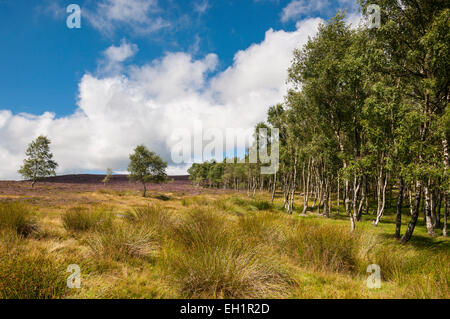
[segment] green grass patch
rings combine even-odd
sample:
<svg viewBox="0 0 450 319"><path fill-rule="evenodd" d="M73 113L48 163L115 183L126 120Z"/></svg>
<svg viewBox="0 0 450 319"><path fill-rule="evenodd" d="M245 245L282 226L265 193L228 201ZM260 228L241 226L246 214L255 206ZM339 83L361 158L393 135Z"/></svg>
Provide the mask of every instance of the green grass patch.
<svg viewBox="0 0 450 319"><path fill-rule="evenodd" d="M67 286L66 282L67 274L64 269L49 258L40 253L22 252L14 251L16 252L0 254L0 298L5 299L49 299L62 298L67 292Z"/></svg>

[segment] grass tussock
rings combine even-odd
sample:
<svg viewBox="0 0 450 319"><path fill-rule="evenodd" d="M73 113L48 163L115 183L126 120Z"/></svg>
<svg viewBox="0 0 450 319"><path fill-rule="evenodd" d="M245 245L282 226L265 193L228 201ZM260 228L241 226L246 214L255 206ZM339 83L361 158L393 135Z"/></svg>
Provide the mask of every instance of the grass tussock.
<svg viewBox="0 0 450 319"><path fill-rule="evenodd" d="M254 213L245 215L239 218L239 226L243 237L246 237L250 241L257 243L264 243L270 245L271 247L284 246L283 244L286 240L286 236L289 230L290 225L286 224L284 219L279 213L263 212Z"/></svg>
<svg viewBox="0 0 450 319"><path fill-rule="evenodd" d="M174 244L166 253L165 263L175 281L179 286L182 295L189 298L213 297L218 298L260 298L264 296L281 297L286 291L289 279L286 270L281 267L267 256L259 247L250 244L239 237L232 222L226 221L226 217L207 209L194 209L189 212L187 217L175 231Z"/></svg>
<svg viewBox="0 0 450 319"><path fill-rule="evenodd" d="M115 221L105 225L99 229L87 239L87 243L94 255L102 258L115 260L118 261L125 261L129 258L145 258L154 256L158 248L157 233L155 228L124 222Z"/></svg>
<svg viewBox="0 0 450 319"><path fill-rule="evenodd" d="M27 252L26 253L15 251L14 252L0 254L0 298L5 299L48 299L63 298L67 291L65 268L63 269L51 259L41 253Z"/></svg>
<svg viewBox="0 0 450 319"><path fill-rule="evenodd" d="M79 232L86 231L97 228L111 220L111 214L103 209L99 208L91 210L87 208L83 207L74 207L67 210L62 216L62 222L65 229L70 231Z"/></svg>
<svg viewBox="0 0 450 319"><path fill-rule="evenodd" d="M288 243L296 254L301 265L305 265L317 270L336 272L348 272L356 269L358 265L359 247L359 242L360 236L358 232L350 233L346 227L334 225L320 224L309 221L299 221L288 236Z"/></svg>
<svg viewBox="0 0 450 319"><path fill-rule="evenodd" d="M15 203L0 203L0 298L274 298L449 298L450 259L449 240L444 238L427 238L423 228L424 237L418 233L408 245L401 245L393 238L390 224L384 223L375 228L364 220L359 223L355 232L350 233L348 221L330 217L287 215L282 211L282 199L276 199L273 205L262 195L252 198L234 194L206 194L195 196L172 195L170 200L155 200L155 196L144 201L139 195L130 198L112 194L107 199L109 207L92 200L95 206L89 209L85 193L72 210L61 206L45 208L38 216L30 207ZM68 275L63 268L72 263L81 265L83 273L82 289L68 290L65 281ZM382 284L381 289L370 289L366 286L367 268L371 264L380 265ZM37 225L38 217L41 228L36 235L28 236L35 232L29 225Z"/></svg>
<svg viewBox="0 0 450 319"><path fill-rule="evenodd" d="M130 212L126 215L127 219L132 223L138 224L142 224L150 227L154 227L160 233L161 233L171 227L173 223L173 221L167 209L157 204L153 204L142 207L136 207Z"/></svg>
<svg viewBox="0 0 450 319"><path fill-rule="evenodd" d="M29 207L17 202L12 202L8 203L0 203L0 229L5 230L11 230L16 232L20 236L27 237L32 234L38 232L39 226L37 220L36 213L32 211Z"/></svg>

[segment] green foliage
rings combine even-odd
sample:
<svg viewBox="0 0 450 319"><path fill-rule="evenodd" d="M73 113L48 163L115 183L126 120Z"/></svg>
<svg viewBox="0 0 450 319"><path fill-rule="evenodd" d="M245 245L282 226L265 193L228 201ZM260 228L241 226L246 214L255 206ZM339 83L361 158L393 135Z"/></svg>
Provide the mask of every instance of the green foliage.
<svg viewBox="0 0 450 319"><path fill-rule="evenodd" d="M166 172L167 163L163 161L160 157L153 152L148 150L144 145L140 145L135 148L134 152L130 156L130 162L128 167L129 175L130 180L134 182L141 182L144 186L144 197L146 192L145 183L152 182L160 183L166 181L167 177Z"/></svg>
<svg viewBox="0 0 450 319"><path fill-rule="evenodd" d="M26 151L26 155L27 157L24 161L24 163L18 171L24 178L32 180L32 186L39 179L47 176L56 175L55 170L58 165L53 159L53 155L50 151L50 141L47 137L43 136L39 136L36 140L31 142L28 147Z"/></svg>
<svg viewBox="0 0 450 319"><path fill-rule="evenodd" d="M65 269L41 253L23 252L14 251L9 253L0 253L0 298L5 299L52 299L64 297L67 291Z"/></svg>
<svg viewBox="0 0 450 319"><path fill-rule="evenodd" d="M363 213L371 210L369 203L377 200L376 226L385 212L388 196L392 197L393 189L399 189L402 180L403 189L412 197L424 193L425 212L428 216L428 234L434 236L436 227L440 227L440 214L436 209L438 200L448 204L450 119L448 108L449 76L450 72L449 27L450 9L447 1L402 1L402 5L390 0L360 0L363 15L368 4L380 5L382 18L380 28L354 28L347 24L344 12L339 12L327 22L320 25L317 33L301 48L294 50L292 64L288 71L289 90L284 102L270 107L267 114L267 123L258 123L254 130L278 128L280 133L279 171L275 176L267 178L260 173L261 164L237 164L208 162L193 165L189 172L194 183L201 186L241 189L243 185L253 196L257 188L267 187L275 197L277 187L282 190L284 198L283 207L292 214L295 194L300 188L302 193L315 194L319 213L322 208L325 216L330 216L331 196L338 192L346 194L345 211L350 218L352 231ZM411 206L414 215L401 241L406 242L411 238L420 208L413 200ZM307 196L303 194L305 214L309 210ZM254 205L259 210L270 207Z"/></svg>

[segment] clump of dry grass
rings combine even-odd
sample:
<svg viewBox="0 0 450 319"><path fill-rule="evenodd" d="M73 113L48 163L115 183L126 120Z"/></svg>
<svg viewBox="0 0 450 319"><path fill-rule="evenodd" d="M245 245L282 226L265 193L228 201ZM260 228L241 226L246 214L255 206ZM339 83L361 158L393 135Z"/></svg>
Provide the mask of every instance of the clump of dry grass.
<svg viewBox="0 0 450 319"><path fill-rule="evenodd" d="M246 237L250 240L274 246L283 246L283 244L286 239L286 228L290 226L286 224L284 219L285 218L278 213L264 212L258 212L245 215L239 218L239 225L242 232L242 236Z"/></svg>
<svg viewBox="0 0 450 319"><path fill-rule="evenodd" d="M160 233L166 230L172 226L173 222L167 210L163 206L156 204L148 205L144 207L136 207L129 213L126 216L129 221L136 224L143 224L149 226L155 227Z"/></svg>
<svg viewBox="0 0 450 319"><path fill-rule="evenodd" d="M349 233L348 228L340 225L332 225L316 223L304 220L300 220L288 235L288 243L299 259L299 263L317 270L337 272L347 272L355 270L358 265L359 247L359 240L360 234L357 232Z"/></svg>
<svg viewBox="0 0 450 319"><path fill-rule="evenodd" d="M92 210L84 207L74 207L69 209L63 214L61 218L64 226L66 230L75 231L87 231L99 227L106 222L110 222L111 218L111 214L100 208Z"/></svg>
<svg viewBox="0 0 450 319"><path fill-rule="evenodd" d="M188 212L188 216L176 230L174 234L174 245L165 251L165 263L175 281L179 285L182 295L189 298L195 297L218 298L246 298L279 297L285 295L289 280L288 272L283 268L259 246L255 246L243 239L236 230L236 225L224 216L207 209L196 208Z"/></svg>
<svg viewBox="0 0 450 319"><path fill-rule="evenodd" d="M116 222L107 224L99 229L86 240L94 255L101 257L118 261L125 261L129 258L142 258L154 256L158 248L157 233L155 229L144 225L138 225L125 222Z"/></svg>
<svg viewBox="0 0 450 319"><path fill-rule="evenodd" d="M29 207L17 202L11 202L9 203L0 203L0 229L7 230L11 230L15 231L19 235L25 237L37 232L39 228L36 217L36 213L32 211Z"/></svg>

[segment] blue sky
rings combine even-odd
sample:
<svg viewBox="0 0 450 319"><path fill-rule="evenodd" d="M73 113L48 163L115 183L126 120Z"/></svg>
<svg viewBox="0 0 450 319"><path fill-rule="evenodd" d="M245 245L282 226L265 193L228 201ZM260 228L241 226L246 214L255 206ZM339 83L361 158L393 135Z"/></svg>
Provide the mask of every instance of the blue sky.
<svg viewBox="0 0 450 319"><path fill-rule="evenodd" d="M339 8L347 8L351 22L356 17L357 6L350 0L331 1L279 0L211 0L189 1L123 0L75 1L0 0L0 140L1 161L14 161L22 156L27 141L42 133L55 139L56 152L62 159L69 151L61 147L64 141L58 140L59 130L74 132L65 137L76 144L80 130L89 130L94 121L103 122L106 131L113 129L116 119L129 118L128 126L121 129L127 134L134 120L128 111L118 117L94 114L93 108L98 106L105 113L117 113L118 103L122 103L135 113L144 112L150 122L154 121L157 109L172 122L171 114L197 117L197 113L207 114L200 119L205 126L226 127L236 125L240 127L252 126L263 118L269 103L281 100L284 93L285 70L293 48L303 45L309 35L313 35L319 22L331 18ZM141 141L169 156L168 131L180 126L180 120L172 123L173 127L160 127L158 131L166 130L164 134L155 134L145 129L137 136L131 136L128 143L117 154L97 160L86 159L85 168L80 164L60 164L61 173L84 170L98 170L108 166L117 166L116 171L124 170L127 154L133 143ZM66 8L71 2L81 6L81 29L69 29L66 25ZM212 119L213 110L227 110L228 121L219 125ZM10 164L0 176L15 177L16 164ZM107 141L116 137L93 130L106 148ZM241 105L250 105L245 115L235 112ZM104 93L106 85L112 85L116 88ZM15 138L21 146L11 147ZM278 63L281 73L276 70L274 63ZM258 67L268 69L262 74ZM173 95L165 91L173 88ZM92 149L98 149L99 145L91 145ZM153 135L144 138L140 135L149 134Z"/></svg>

